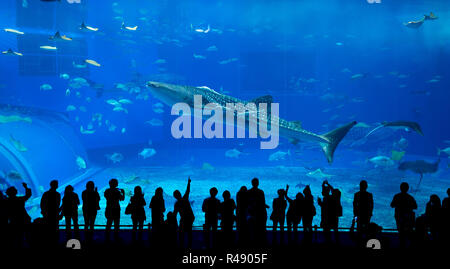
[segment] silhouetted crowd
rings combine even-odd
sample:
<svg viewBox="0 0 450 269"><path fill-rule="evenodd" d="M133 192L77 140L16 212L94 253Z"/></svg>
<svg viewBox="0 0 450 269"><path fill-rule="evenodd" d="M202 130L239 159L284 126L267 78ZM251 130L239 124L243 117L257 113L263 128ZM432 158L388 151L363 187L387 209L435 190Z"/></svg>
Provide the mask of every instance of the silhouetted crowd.
<svg viewBox="0 0 450 269"><path fill-rule="evenodd" d="M223 201L217 199L218 190L214 187L210 189L210 196L203 201L202 210L205 215L205 222L203 226L205 248L241 246L266 246L267 210L271 208L270 219L273 223L272 244L285 245L284 238L288 239L288 244L297 243L299 226L303 229L302 244L307 245L313 243L313 236L318 227L313 225L313 218L317 215L311 188L307 186L293 197L288 196L289 185L277 191L278 197L273 200L271 207L266 204L264 191L259 188L259 180L255 177L251 182L252 188L242 186L236 195L236 202L232 199L229 190L222 192ZM50 189L43 194L40 204L42 217L32 221L26 210L25 203L32 195L31 189L24 182L25 196L17 196L18 190L14 187L9 187L6 191L6 196L0 192L0 231L12 247L22 247L28 242L43 240L50 244L59 240L59 222L64 218L67 238L79 238L78 209L81 202L86 240L92 240L97 214L100 207L100 195L93 181L89 181L81 195L81 201L71 185L66 186L62 199L58 190L58 181L54 180L50 182ZM395 218L401 248L417 244L424 246L434 243L442 243L449 238L450 218L450 189L447 190L447 196L443 201L435 194L431 195L424 214L416 217L414 211L418 208L415 199L408 193L409 185L403 181L400 186L400 192L394 196L390 206L395 209ZM151 217L150 231L155 242L173 246L192 248L192 233L195 217L189 200L191 179L189 177L184 195L178 189L172 193L176 201L173 210L164 215L166 211L162 188L158 187L150 201ZM350 231L351 238L364 248L368 239L377 238L383 229L371 221L374 205L373 195L367 191L368 183L363 179L360 183L360 190L354 194L353 205L353 219ZM325 242L339 245L339 219L343 214L340 190L323 181L321 197L316 200L321 212L320 228L322 228ZM103 195L106 200L105 216L107 220L105 232L106 240L110 240L113 225L114 240L119 240L118 235L120 228L121 211L120 202L125 200L125 190L118 188L119 183L117 179L111 179ZM146 216L144 208L147 204L141 186L136 186L128 204L125 209L125 214L131 216L133 227L133 240L142 240L142 233ZM287 227L287 237L285 233L285 223ZM236 234L232 231L236 226Z"/></svg>

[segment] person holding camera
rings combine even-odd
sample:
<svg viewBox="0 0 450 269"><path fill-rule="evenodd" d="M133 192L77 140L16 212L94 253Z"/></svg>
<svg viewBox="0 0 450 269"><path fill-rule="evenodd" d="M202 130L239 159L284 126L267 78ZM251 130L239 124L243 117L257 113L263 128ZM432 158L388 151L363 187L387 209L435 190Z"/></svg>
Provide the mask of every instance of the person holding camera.
<svg viewBox="0 0 450 269"><path fill-rule="evenodd" d="M120 201L123 201L125 198L125 193L123 189L118 188L118 179L110 179L109 184L110 188L105 190L104 196L107 202L105 212L105 216L107 220L106 229L107 236L109 239L109 233L111 230L112 224L114 223L115 236L117 236L120 228Z"/></svg>

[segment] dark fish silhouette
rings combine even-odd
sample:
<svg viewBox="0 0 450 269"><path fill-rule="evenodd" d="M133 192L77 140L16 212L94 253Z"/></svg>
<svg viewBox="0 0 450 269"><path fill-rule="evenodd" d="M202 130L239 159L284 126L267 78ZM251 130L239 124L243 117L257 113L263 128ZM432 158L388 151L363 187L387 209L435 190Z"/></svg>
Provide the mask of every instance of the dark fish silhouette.
<svg viewBox="0 0 450 269"><path fill-rule="evenodd" d="M438 161L434 163L430 163L423 160L410 161L406 161L399 164L398 169L402 171L410 170L411 171L415 173L420 174L420 179L417 188L418 190L424 173L433 173L437 172L439 166L440 160L439 158Z"/></svg>

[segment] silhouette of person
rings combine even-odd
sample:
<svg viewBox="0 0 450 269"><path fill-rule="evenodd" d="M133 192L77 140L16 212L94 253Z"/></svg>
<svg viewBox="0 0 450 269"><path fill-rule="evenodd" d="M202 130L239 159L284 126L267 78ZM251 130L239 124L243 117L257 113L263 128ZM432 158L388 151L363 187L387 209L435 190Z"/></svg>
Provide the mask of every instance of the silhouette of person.
<svg viewBox="0 0 450 269"><path fill-rule="evenodd" d="M338 232L339 224L339 219L342 215L341 194L340 190L336 188L334 188L327 182L328 185L331 191L329 214L330 228L333 229L335 237L336 243L339 243L339 230Z"/></svg>
<svg viewBox="0 0 450 269"><path fill-rule="evenodd" d="M298 233L298 225L300 224L303 214L304 200L304 196L301 192L297 193L296 198L294 199L289 198L288 195L289 185L287 185L286 190L286 198L289 203L289 207L286 216L287 226L289 238L290 241L291 239L291 233L292 229L294 232L294 236L295 240L296 240L298 236L297 231Z"/></svg>
<svg viewBox="0 0 450 269"><path fill-rule="evenodd" d="M144 207L146 204L146 202L144 198L144 195L140 186L136 186L134 189L134 195L130 198L130 202L133 210L132 211L131 215L133 226L133 237L135 237L135 233L139 228L140 235L141 235L143 228L143 224L146 219L146 215L145 212Z"/></svg>
<svg viewBox="0 0 450 269"><path fill-rule="evenodd" d="M247 231L248 227L248 199L247 188L246 186L242 186L236 195L236 228L238 233L239 243L242 245L244 245L246 241L246 236L248 235Z"/></svg>
<svg viewBox="0 0 450 269"><path fill-rule="evenodd" d="M185 236L187 236L188 240L187 246L188 248L192 247L192 228L195 218L194 213L193 213L189 199L191 179L189 177L188 180L187 187L183 197L178 189L173 192L173 196L176 200L173 213L176 218L179 212L180 216L180 223L179 228L181 233L180 236L180 246L183 247L184 245Z"/></svg>
<svg viewBox="0 0 450 269"><path fill-rule="evenodd" d="M303 192L304 198L303 205L302 210L303 208L303 217L302 215L303 221L304 239L304 243L308 244L312 243L312 235L313 229L312 225L313 219L316 214L316 209L314 205L314 199L311 192L309 185L308 185L304 188Z"/></svg>
<svg viewBox="0 0 450 269"><path fill-rule="evenodd" d="M151 201L149 206L151 210L152 224L152 229L157 232L161 227L164 223L164 221L165 203L163 196L163 190L160 186L155 190L155 194L151 199Z"/></svg>
<svg viewBox="0 0 450 269"><path fill-rule="evenodd" d="M60 210L65 219L66 227L66 233L68 236L71 231L71 222L73 221L74 226L74 230L76 234L79 232L78 221L78 206L80 203L78 195L74 192L74 188L71 185L67 185L65 189L64 196L62 199L62 203L61 210Z"/></svg>
<svg viewBox="0 0 450 269"><path fill-rule="evenodd" d="M414 227L415 219L415 215L414 210L417 209L417 204L415 200L411 195L407 193L409 189L409 184L403 181L400 185L401 192L395 195L391 203L391 207L395 209L395 217L397 228L399 234L401 247L406 247L406 242L410 237Z"/></svg>
<svg viewBox="0 0 450 269"><path fill-rule="evenodd" d="M443 199L442 204L443 225L443 227L447 227L443 229L443 240L444 242L448 240L450 240L450 230L448 227L450 227L450 188L448 188L447 191L447 197Z"/></svg>
<svg viewBox="0 0 450 269"><path fill-rule="evenodd" d="M52 180L50 183L50 189L43 194L40 203L41 213L43 216L43 221L47 227L48 231L50 237L53 237L54 243L57 243L58 238L59 234L58 232L59 228L61 196L59 192L57 192L58 184L58 180Z"/></svg>
<svg viewBox="0 0 450 269"><path fill-rule="evenodd" d="M110 188L106 189L104 193L104 198L105 196L107 202L105 210L105 216L107 220L106 231L107 239L109 239L109 233L111 229L113 222L114 224L115 237L117 238L120 227L120 201L123 201L125 198L125 193L123 189L118 188L118 179L110 179L109 184Z"/></svg>
<svg viewBox="0 0 450 269"><path fill-rule="evenodd" d="M431 236L434 241L438 242L441 235L442 221L443 221L442 208L440 199L436 194L432 194L429 201L426 205L426 209L425 211L426 221L427 225L430 231Z"/></svg>
<svg viewBox="0 0 450 269"><path fill-rule="evenodd" d="M212 245L214 246L215 242L215 235L217 231L220 202L216 197L218 192L217 188L214 187L210 189L210 197L204 199L202 206L202 210L205 214L205 223L204 227L205 235L205 243L208 248ZM210 231L212 231L213 235L212 243L210 241Z"/></svg>
<svg viewBox="0 0 450 269"><path fill-rule="evenodd" d="M272 243L275 244L276 242L276 231L279 224L280 230L280 243L284 242L283 241L284 233L284 227L287 204L285 197L287 192L288 186L286 190L280 189L277 191L278 197L273 199L272 208L272 213L270 217L270 218L273 222L273 238Z"/></svg>
<svg viewBox="0 0 450 269"><path fill-rule="evenodd" d="M361 236L366 235L368 226L373 212L373 197L371 193L367 192L368 185L367 181L363 180L360 183L360 190L354 194L353 205L353 214L356 221L358 234Z"/></svg>
<svg viewBox="0 0 450 269"><path fill-rule="evenodd" d="M330 241L330 237L329 233L331 229L331 218L333 214L331 211L332 211L330 190L329 184L328 186L326 179L322 184L322 194L323 198L318 198L318 204L321 208L321 218L320 227L322 227L326 241L328 242Z"/></svg>
<svg viewBox="0 0 450 269"><path fill-rule="evenodd" d="M100 202L100 196L97 189L93 181L88 181L86 184L86 189L82 193L83 207L82 205L83 214L85 225L85 230L92 232L94 229L95 222L98 210L100 209L99 200Z"/></svg>
<svg viewBox="0 0 450 269"><path fill-rule="evenodd" d="M177 238L177 234L178 226L176 217L171 210L167 214L166 219L164 223L164 233L166 236L162 242L167 246L170 248L175 245L176 245Z"/></svg>
<svg viewBox="0 0 450 269"><path fill-rule="evenodd" d="M338 231L339 219L342 215L342 208L340 200L341 196L341 192L330 185L326 179L322 184L322 189L323 201L318 197L318 203L321 207L321 211L322 217L321 222L321 226L323 229L326 242L331 242L331 237L330 232L332 228L334 232L336 243L339 243L339 235Z"/></svg>
<svg viewBox="0 0 450 269"><path fill-rule="evenodd" d="M249 226L251 232L253 236L253 242L257 245L264 245L266 241L266 231L267 213L266 209L270 207L266 205L264 192L258 188L259 184L259 180L257 178L253 178L251 182L253 187L247 191L248 202Z"/></svg>
<svg viewBox="0 0 450 269"><path fill-rule="evenodd" d="M8 198L2 193L4 192L0 191L0 236L2 236L6 230L6 228L8 224L8 219L6 202L6 198Z"/></svg>
<svg viewBox="0 0 450 269"><path fill-rule="evenodd" d="M31 190L26 183L21 183L25 190L25 196L17 196L18 190L14 187L9 187L6 191L7 198L5 202L6 204L8 220L11 232L12 232L13 246L21 247L23 243L25 228L31 223L31 219L26 210L25 205L26 201L30 198L32 194Z"/></svg>
<svg viewBox="0 0 450 269"><path fill-rule="evenodd" d="M233 215L236 208L235 200L231 199L231 195L229 191L225 190L222 195L224 200L220 205L221 225L223 242L225 247L234 244L233 231L233 225L237 216Z"/></svg>

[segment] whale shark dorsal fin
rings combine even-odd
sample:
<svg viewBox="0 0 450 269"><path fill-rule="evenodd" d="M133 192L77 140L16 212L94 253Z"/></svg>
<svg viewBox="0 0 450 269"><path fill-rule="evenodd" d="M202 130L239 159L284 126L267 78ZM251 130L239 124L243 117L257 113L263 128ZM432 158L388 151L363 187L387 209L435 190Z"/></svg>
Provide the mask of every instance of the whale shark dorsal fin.
<svg viewBox="0 0 450 269"><path fill-rule="evenodd" d="M13 53L13 51L10 47L7 51L9 53Z"/></svg>
<svg viewBox="0 0 450 269"><path fill-rule="evenodd" d="M197 88L201 89L212 90L212 89L207 86L198 86Z"/></svg>
<svg viewBox="0 0 450 269"><path fill-rule="evenodd" d="M195 88L207 90L215 93L221 95L221 94L207 86L199 86Z"/></svg>
<svg viewBox="0 0 450 269"><path fill-rule="evenodd" d="M267 105L271 105L269 104L273 103L273 97L270 95L264 95L266 96L262 96L251 100L250 102L255 103L256 106L257 104L257 106L261 103L266 103Z"/></svg>

